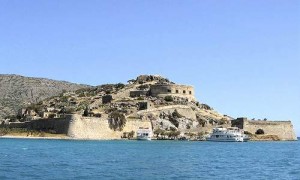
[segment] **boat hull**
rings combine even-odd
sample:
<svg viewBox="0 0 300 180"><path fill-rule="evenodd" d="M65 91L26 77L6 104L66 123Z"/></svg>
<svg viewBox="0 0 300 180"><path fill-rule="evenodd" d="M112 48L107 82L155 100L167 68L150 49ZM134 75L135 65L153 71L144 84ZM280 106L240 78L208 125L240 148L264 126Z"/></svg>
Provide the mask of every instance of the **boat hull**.
<svg viewBox="0 0 300 180"><path fill-rule="evenodd" d="M210 138L206 139L207 141L216 142L244 142L244 140L242 139L211 139Z"/></svg>
<svg viewBox="0 0 300 180"><path fill-rule="evenodd" d="M137 140L147 141L151 141L151 137L143 137L145 136L141 137L139 137L138 135Z"/></svg>

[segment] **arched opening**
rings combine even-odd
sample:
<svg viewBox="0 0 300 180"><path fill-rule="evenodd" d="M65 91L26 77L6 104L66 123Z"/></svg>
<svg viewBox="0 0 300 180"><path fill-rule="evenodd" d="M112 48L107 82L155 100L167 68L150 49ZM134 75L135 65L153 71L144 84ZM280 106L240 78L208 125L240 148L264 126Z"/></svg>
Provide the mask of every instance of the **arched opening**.
<svg viewBox="0 0 300 180"><path fill-rule="evenodd" d="M255 134L259 135L264 134L265 134L264 130L262 129L258 129Z"/></svg>

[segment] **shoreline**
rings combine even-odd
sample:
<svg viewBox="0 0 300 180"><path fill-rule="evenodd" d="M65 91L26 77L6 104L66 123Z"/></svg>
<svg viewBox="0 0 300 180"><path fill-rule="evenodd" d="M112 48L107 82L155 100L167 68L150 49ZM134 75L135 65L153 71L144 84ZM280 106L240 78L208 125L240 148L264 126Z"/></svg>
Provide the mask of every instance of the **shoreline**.
<svg viewBox="0 0 300 180"><path fill-rule="evenodd" d="M65 136L67 137L48 137L50 136L46 137L42 137L26 136L19 136L7 135L3 135L5 136L0 136L0 139L43 139L47 140L45 139L54 140L73 140L72 138Z"/></svg>
<svg viewBox="0 0 300 180"><path fill-rule="evenodd" d="M72 138L67 136L63 137L53 137L49 136L43 137L25 136L19 136L7 135L3 135L5 136L0 136L0 139L28 139L45 140L68 140L91 141L127 141L138 140L136 139L82 139ZM254 140L250 140L247 142L281 142L298 141L296 140L276 140L264 139L266 140L260 139L256 139ZM164 140L152 139L152 141L181 141L179 140ZM205 141L198 141L201 142L207 142ZM194 140L190 140L188 141L192 141Z"/></svg>

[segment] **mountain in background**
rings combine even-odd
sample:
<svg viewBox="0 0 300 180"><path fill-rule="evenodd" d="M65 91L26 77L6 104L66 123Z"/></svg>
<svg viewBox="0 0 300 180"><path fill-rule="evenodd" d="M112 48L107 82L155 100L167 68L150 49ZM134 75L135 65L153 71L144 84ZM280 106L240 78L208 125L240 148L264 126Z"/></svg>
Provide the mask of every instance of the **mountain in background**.
<svg viewBox="0 0 300 180"><path fill-rule="evenodd" d="M0 119L8 116L15 115L20 108L28 105L32 103L36 103L47 98L59 95L63 92L68 91L74 91L83 88L90 87L87 85L77 84L64 81L60 81L43 78L37 78L20 76L20 75L0 74Z"/></svg>

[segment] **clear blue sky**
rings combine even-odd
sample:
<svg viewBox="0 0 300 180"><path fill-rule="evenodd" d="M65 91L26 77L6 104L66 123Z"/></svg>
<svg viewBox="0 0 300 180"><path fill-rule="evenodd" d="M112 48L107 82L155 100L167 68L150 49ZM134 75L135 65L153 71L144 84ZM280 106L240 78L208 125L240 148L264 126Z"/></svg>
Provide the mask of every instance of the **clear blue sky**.
<svg viewBox="0 0 300 180"><path fill-rule="evenodd" d="M210 105L220 112L234 117L245 116L251 118L265 118L279 120L292 120L300 137L300 0L233 0L229 1L211 0L165 0L160 1L124 0L91 0L87 1L65 0L46 0L42 1L30 0L23 1L7 0L0 0L0 74L18 74L27 76L44 77L54 79L94 85L106 83L126 82L140 74L160 74L178 83L195 85L198 100Z"/></svg>

